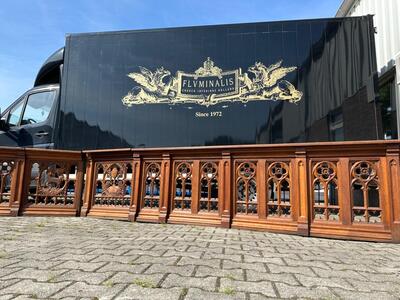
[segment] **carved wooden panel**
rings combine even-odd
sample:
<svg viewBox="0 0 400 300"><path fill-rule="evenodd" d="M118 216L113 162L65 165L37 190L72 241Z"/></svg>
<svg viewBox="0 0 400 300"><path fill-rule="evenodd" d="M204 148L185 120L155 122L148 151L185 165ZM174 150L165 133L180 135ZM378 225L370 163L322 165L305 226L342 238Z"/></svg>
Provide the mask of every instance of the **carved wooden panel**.
<svg viewBox="0 0 400 300"><path fill-rule="evenodd" d="M175 176L175 194L173 200L173 209L180 210L191 210L192 204L192 167L193 167L191 162L175 162L175 168L174 172Z"/></svg>
<svg viewBox="0 0 400 300"><path fill-rule="evenodd" d="M291 217L291 211L290 176L290 168L288 163L282 162L273 162L268 166L267 173L267 215L270 217Z"/></svg>
<svg viewBox="0 0 400 300"><path fill-rule="evenodd" d="M201 165L200 193L200 200L199 211L212 212L218 212L218 163L214 162L203 162Z"/></svg>
<svg viewBox="0 0 400 300"><path fill-rule="evenodd" d="M322 161L315 164L312 170L313 182L312 200L313 210L313 220L330 221L340 221L340 208L338 198L338 187L337 166L336 162L326 161Z"/></svg>
<svg viewBox="0 0 400 300"><path fill-rule="evenodd" d="M128 208L130 204L132 173L132 166L130 162L98 162L95 167L95 175L96 183L93 204L95 206L105 206L124 207Z"/></svg>
<svg viewBox="0 0 400 300"><path fill-rule="evenodd" d="M257 215L258 211L257 189L256 176L256 163L250 162L243 162L238 165L236 169L236 207L236 213L239 214L253 215Z"/></svg>
<svg viewBox="0 0 400 300"><path fill-rule="evenodd" d="M0 181L1 179L0 188L0 205L3 206L8 206L10 201L11 193L11 185L12 177L15 166L15 162L13 161L3 161L1 162L0 171Z"/></svg>
<svg viewBox="0 0 400 300"><path fill-rule="evenodd" d="M377 172L377 163L369 161L358 161L353 163L351 168L352 210L352 216L353 222L372 223L382 223L382 212L380 195L379 191L380 187L380 181Z"/></svg>
<svg viewBox="0 0 400 300"><path fill-rule="evenodd" d="M144 180L144 184L143 188L144 192L141 201L141 207L148 208L159 208L160 204L161 177L161 166L159 162L146 162L145 165Z"/></svg>
<svg viewBox="0 0 400 300"><path fill-rule="evenodd" d="M27 202L29 206L37 205L42 206L65 206L70 207L74 206L76 185L77 165L73 163L61 162L56 162L41 161L37 162L31 163L31 170L30 183L28 187L28 193Z"/></svg>

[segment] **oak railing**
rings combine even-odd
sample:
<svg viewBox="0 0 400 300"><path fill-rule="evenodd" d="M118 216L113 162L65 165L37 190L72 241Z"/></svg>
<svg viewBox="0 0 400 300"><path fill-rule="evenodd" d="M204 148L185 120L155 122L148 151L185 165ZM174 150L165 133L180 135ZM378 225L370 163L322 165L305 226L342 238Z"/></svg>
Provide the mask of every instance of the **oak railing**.
<svg viewBox="0 0 400 300"><path fill-rule="evenodd" d="M296 144L140 149L101 150L76 152L70 151L4 148L0 148L1 172L0 197L0 215L44 215L87 216L123 219L133 221L207 225L262 230L303 235L367 240L400 242L400 171L399 167L400 141L364 141L358 142L313 143Z"/></svg>

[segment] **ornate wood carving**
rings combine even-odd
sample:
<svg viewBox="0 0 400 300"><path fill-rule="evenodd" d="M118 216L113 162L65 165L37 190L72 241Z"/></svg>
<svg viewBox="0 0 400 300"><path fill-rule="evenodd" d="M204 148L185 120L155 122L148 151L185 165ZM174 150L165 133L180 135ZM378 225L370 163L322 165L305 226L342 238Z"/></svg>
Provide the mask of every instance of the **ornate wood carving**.
<svg viewBox="0 0 400 300"><path fill-rule="evenodd" d="M267 172L267 213L269 217L291 217L291 206L290 173L289 165L284 162L274 162L269 165Z"/></svg>
<svg viewBox="0 0 400 300"><path fill-rule="evenodd" d="M70 206L74 206L76 186L77 165L73 163L59 162L50 162L40 161L31 163L30 167L31 173L31 179L28 188L28 193L27 202L29 206L40 205Z"/></svg>
<svg viewBox="0 0 400 300"><path fill-rule="evenodd" d="M145 165L145 170L144 177L145 175L144 186L144 194L142 200L142 207L147 208L151 208L151 209L160 207L160 203L161 181L161 167L160 163L156 162L147 162Z"/></svg>
<svg viewBox="0 0 400 300"><path fill-rule="evenodd" d="M176 164L175 171L175 195L173 203L173 209L184 210L191 210L192 200L192 162L181 162Z"/></svg>
<svg viewBox="0 0 400 300"><path fill-rule="evenodd" d="M340 210L338 198L338 194L337 167L335 162L327 161L322 161L315 164L312 171L313 179L313 191L312 195L313 211L313 216L314 220L333 221L340 221Z"/></svg>
<svg viewBox="0 0 400 300"><path fill-rule="evenodd" d="M199 209L200 211L215 212L217 213L219 209L218 204L218 164L215 162L204 162L201 166L201 179L200 186L201 184L200 193L200 204Z"/></svg>
<svg viewBox="0 0 400 300"><path fill-rule="evenodd" d="M96 170L95 174L96 182L96 190L93 197L94 202L94 206L111 206L124 207L128 208L130 204L132 173L132 165L128 162L100 162L96 164Z"/></svg>
<svg viewBox="0 0 400 300"><path fill-rule="evenodd" d="M257 193L256 174L256 164L252 162L242 162L236 169L236 213L239 214L253 215L257 215L258 211Z"/></svg>
<svg viewBox="0 0 400 300"><path fill-rule="evenodd" d="M374 223L382 223L382 214L380 194L379 192L380 184L378 176L376 163L369 161L358 161L352 164L351 171L352 203L353 222Z"/></svg>
<svg viewBox="0 0 400 300"><path fill-rule="evenodd" d="M12 177L14 170L15 166L15 162L13 161L1 161L0 172L0 206L7 206L10 204L11 196L11 185Z"/></svg>

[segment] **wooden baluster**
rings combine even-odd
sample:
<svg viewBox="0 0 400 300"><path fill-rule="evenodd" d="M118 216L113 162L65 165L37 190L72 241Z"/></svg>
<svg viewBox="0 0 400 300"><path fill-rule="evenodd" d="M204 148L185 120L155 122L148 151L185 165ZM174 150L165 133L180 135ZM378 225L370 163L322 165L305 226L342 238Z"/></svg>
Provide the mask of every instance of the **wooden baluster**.
<svg viewBox="0 0 400 300"><path fill-rule="evenodd" d="M140 190L142 183L141 179L142 161L140 155L141 154L133 154L132 172L133 172L132 176L131 185L131 191L130 206L128 216L128 220L132 222L136 220L137 215L140 209ZM144 176L143 180L146 180Z"/></svg>
<svg viewBox="0 0 400 300"><path fill-rule="evenodd" d="M267 198L266 191L267 193L266 172L266 160L264 159L259 159L257 163L257 173L256 171L257 176L256 181L257 179L257 193L258 217L261 219L266 219L266 214Z"/></svg>
<svg viewBox="0 0 400 300"><path fill-rule="evenodd" d="M200 162L199 160L195 160L194 162L193 160L192 175L192 186L191 205L192 203L191 212L193 214L197 214L199 210L200 189Z"/></svg>
<svg viewBox="0 0 400 300"><path fill-rule="evenodd" d="M219 165L219 175L220 173L219 182L219 190L218 188L220 212L222 210L221 221L221 226L226 228L230 228L231 222L233 205L232 192L233 187L232 184L232 159L230 153L222 153L222 159Z"/></svg>
<svg viewBox="0 0 400 300"><path fill-rule="evenodd" d="M338 188L338 192L340 212L340 220L343 225L352 225L352 217L353 213L352 210L351 195L352 191L350 174L349 159L347 158L340 158L337 164Z"/></svg>
<svg viewBox="0 0 400 300"><path fill-rule="evenodd" d="M170 188L172 179L171 176L171 159L170 154L162 154L161 171L161 185L159 209L159 222L166 224L168 216L170 207Z"/></svg>

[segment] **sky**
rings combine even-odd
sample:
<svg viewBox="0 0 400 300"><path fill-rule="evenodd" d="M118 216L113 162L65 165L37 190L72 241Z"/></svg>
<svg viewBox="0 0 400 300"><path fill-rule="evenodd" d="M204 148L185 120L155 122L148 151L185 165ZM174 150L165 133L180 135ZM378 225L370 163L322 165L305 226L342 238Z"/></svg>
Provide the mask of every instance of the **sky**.
<svg viewBox="0 0 400 300"><path fill-rule="evenodd" d="M32 87L38 70L45 60L55 51L64 46L66 33L70 33L141 29L152 28L218 24L252 22L298 19L333 17L343 0L166 0L41 0L1 0L0 11L0 109L4 109L26 91Z"/></svg>

